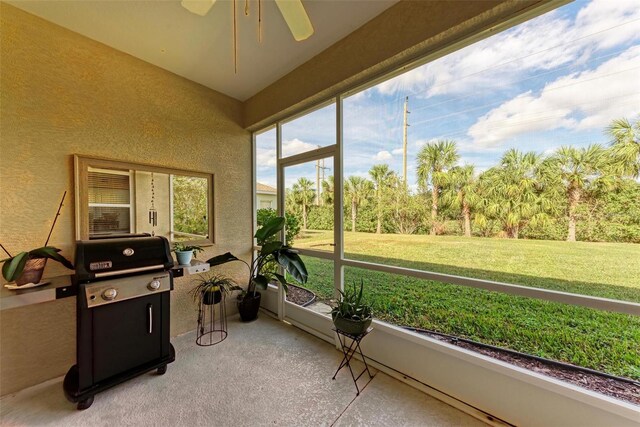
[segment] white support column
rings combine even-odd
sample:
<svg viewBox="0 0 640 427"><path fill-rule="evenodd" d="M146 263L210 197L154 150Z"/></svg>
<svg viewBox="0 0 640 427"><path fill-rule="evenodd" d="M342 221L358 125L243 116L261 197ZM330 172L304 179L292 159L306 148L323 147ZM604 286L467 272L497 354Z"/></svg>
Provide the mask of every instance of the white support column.
<svg viewBox="0 0 640 427"><path fill-rule="evenodd" d="M252 248L255 247L256 242L254 241L253 236L257 228L257 180L256 157L257 149L256 138L256 134L254 131L252 134L252 188L252 234L251 238L252 242ZM171 229L173 232L173 217L172 215ZM208 213L211 215L211 212Z"/></svg>
<svg viewBox="0 0 640 427"><path fill-rule="evenodd" d="M279 121L276 126L276 136L277 174L277 212L279 216L285 216L285 198L284 167L281 163L282 151L282 126ZM278 288L278 319L282 321L285 317L285 295L283 287L279 285ZM286 233L283 232L281 237L283 242L286 244ZM280 271L281 275L284 272Z"/></svg>
<svg viewBox="0 0 640 427"><path fill-rule="evenodd" d="M334 256L334 284L335 288L334 295L337 298L339 294L338 290L344 290L344 272L342 262L344 255L343 210L343 116L342 112L343 108L343 101L341 95L336 98L336 146L334 158Z"/></svg>

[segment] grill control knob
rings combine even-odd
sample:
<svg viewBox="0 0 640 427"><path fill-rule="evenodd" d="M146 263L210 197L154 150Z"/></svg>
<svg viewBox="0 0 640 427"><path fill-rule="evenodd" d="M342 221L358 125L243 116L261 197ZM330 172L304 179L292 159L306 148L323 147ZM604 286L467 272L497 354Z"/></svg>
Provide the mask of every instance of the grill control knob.
<svg viewBox="0 0 640 427"><path fill-rule="evenodd" d="M117 290L114 288L107 288L102 294L102 298L105 300L110 301L115 299L117 295Z"/></svg>
<svg viewBox="0 0 640 427"><path fill-rule="evenodd" d="M148 288L151 290L156 290L160 288L161 284L162 283L158 280L154 280L149 283Z"/></svg>

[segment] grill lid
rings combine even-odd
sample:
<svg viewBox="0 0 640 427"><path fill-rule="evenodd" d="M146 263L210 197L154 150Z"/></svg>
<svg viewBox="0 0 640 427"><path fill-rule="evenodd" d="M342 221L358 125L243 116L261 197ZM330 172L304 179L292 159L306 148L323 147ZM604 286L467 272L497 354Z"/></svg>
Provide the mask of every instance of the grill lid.
<svg viewBox="0 0 640 427"><path fill-rule="evenodd" d="M122 275L128 275L147 271L168 270L174 265L168 240L161 236L152 237L151 236L138 237L115 238L77 241L75 262L76 270L75 279L79 282L85 282Z"/></svg>

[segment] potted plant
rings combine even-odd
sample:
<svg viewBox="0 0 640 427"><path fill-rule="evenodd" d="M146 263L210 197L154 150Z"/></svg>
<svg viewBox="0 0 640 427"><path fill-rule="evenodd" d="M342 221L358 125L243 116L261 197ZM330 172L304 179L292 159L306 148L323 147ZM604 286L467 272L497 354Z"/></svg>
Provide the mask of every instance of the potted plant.
<svg viewBox="0 0 640 427"><path fill-rule="evenodd" d="M176 254L178 264L183 265L190 265L192 258L197 258L197 254L203 251L203 247L196 245L186 245L180 242L175 242L173 250Z"/></svg>
<svg viewBox="0 0 640 427"><path fill-rule="evenodd" d="M228 295L232 292L237 290L241 291L243 289L236 285L234 281L225 276L215 274L203 275L196 279L196 285L191 292L194 298L194 301L200 304L200 302L206 305L216 304L220 302L223 294Z"/></svg>
<svg viewBox="0 0 640 427"><path fill-rule="evenodd" d="M212 258L207 261L212 267L234 261L239 261L245 264L249 270L249 282L246 290L241 293L238 299L238 307L242 321L250 321L256 318L260 307L261 295L256 288L266 289L269 283L276 280L282 285L285 292L287 291L287 284L284 276L273 271L269 265L275 263L284 268L297 282L306 283L308 274L304 263L295 250L276 239L278 234L283 230L285 223L285 217L275 217L264 224L255 234L256 241L260 248L250 264L236 257L229 252Z"/></svg>
<svg viewBox="0 0 640 427"><path fill-rule="evenodd" d="M334 325L338 330L354 335L359 335L365 332L372 322L372 311L371 306L364 302L363 297L363 281L361 280L359 291L354 283L352 289L345 289L345 291L340 291L340 297L331 313Z"/></svg>
<svg viewBox="0 0 640 427"><path fill-rule="evenodd" d="M10 253L4 246L0 244L1 249L10 257L0 261L0 263L4 263L2 267L2 276L9 282L15 281L17 286L21 286L30 283L38 284L42 277L47 260L50 259L59 262L69 269L74 269L73 264L59 253L61 250L48 244L64 201L66 194L66 190L63 195L44 246L39 248L33 249L27 252L20 252L15 256Z"/></svg>
<svg viewBox="0 0 640 427"><path fill-rule="evenodd" d="M50 246L46 246L31 250L27 252L21 252L14 256L12 255L3 248L9 257L0 261L4 263L2 270L3 277L9 282L15 281L17 286L21 286L30 283L36 284L40 282L47 260L51 259L61 263L66 267L70 269L74 268L73 264L59 253L61 250L55 247Z"/></svg>

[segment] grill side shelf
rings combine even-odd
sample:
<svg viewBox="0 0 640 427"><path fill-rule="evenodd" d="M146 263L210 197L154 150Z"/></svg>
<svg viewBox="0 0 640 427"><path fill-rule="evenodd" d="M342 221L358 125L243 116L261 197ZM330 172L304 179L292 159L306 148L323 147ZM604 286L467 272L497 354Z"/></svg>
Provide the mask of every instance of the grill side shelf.
<svg viewBox="0 0 640 427"><path fill-rule="evenodd" d="M0 288L0 310L3 310L52 301L77 295L78 288L72 281L72 276L67 275L43 278L42 282L51 282L45 285L26 289L11 290L4 287Z"/></svg>

